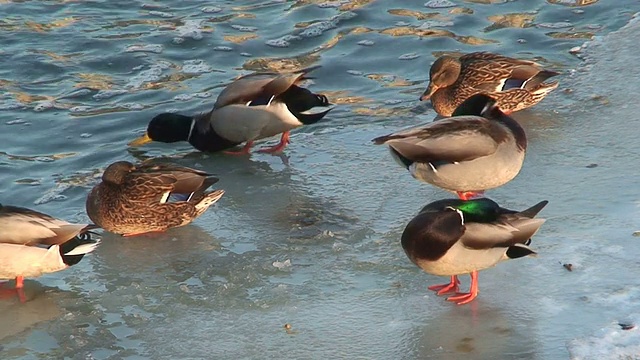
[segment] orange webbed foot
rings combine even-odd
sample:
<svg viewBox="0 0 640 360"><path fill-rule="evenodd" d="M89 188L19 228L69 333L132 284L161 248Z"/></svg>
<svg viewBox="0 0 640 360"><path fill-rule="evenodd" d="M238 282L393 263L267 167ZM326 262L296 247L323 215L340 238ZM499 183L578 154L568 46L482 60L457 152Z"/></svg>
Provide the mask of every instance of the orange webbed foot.
<svg viewBox="0 0 640 360"><path fill-rule="evenodd" d="M438 285L433 285L428 287L429 290L436 291L436 295L441 295L450 292L457 292L459 287L460 282L456 275L452 276L451 277L450 283Z"/></svg>
<svg viewBox="0 0 640 360"><path fill-rule="evenodd" d="M289 132L287 131L282 134L280 142L277 145L270 147L260 149L258 152L263 153L267 153L278 154L283 152L283 151L290 142Z"/></svg>

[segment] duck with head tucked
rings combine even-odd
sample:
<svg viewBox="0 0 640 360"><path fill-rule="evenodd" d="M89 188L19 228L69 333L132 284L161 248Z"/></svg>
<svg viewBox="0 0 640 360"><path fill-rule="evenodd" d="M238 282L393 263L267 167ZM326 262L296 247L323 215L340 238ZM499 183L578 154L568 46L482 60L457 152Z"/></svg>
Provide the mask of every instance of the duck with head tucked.
<svg viewBox="0 0 640 360"><path fill-rule="evenodd" d="M231 148L245 142L243 150L227 153L236 155L249 154L254 141L281 134L280 143L275 146L259 150L259 152L276 153L282 152L289 142L289 134L291 130L301 126L315 123L322 119L331 109L326 96L313 93L299 85L302 80L311 79L305 75L319 67L314 67L287 74L269 73L257 73L240 77L226 87L219 95L212 111L191 117L172 113L163 113L156 116L150 121L144 136L129 143L132 147L155 141L169 143L181 141L187 141L198 150L206 152L215 152Z"/></svg>
<svg viewBox="0 0 640 360"><path fill-rule="evenodd" d="M451 277L449 284L430 286L439 295L450 292L458 292L458 275L470 273L471 281L469 293L457 294L446 299L461 305L472 301L478 294L478 271L491 267L505 260L535 255L535 251L529 248L531 238L539 229L546 220L534 218L546 205L548 201L543 201L523 211L514 211L503 208L493 201L486 198L469 200L449 199L436 201L427 205L408 223L401 237L402 247L411 261L426 272L435 275Z"/></svg>
<svg viewBox="0 0 640 360"><path fill-rule="evenodd" d="M485 52L475 52L459 57L445 55L438 58L431 67L429 85L419 100L430 100L436 112L443 116L450 116L459 105L468 98L479 93L487 94L494 98L502 111L508 114L533 106L542 100L548 93L557 88L558 82L544 82L548 79L560 73L543 69L541 65L532 61L522 60Z"/></svg>
<svg viewBox="0 0 640 360"><path fill-rule="evenodd" d="M163 232L170 228L183 226L189 224L223 196L224 190L204 191L217 182L217 178L205 172L171 164L143 164L135 165L126 161L118 161L108 166L102 176L102 181L92 189L87 198L86 209L89 216L97 225L108 231L126 236L132 236L152 232Z"/></svg>
<svg viewBox="0 0 640 360"><path fill-rule="evenodd" d="M414 178L450 191L456 192L461 199L468 199L482 194L485 190L502 186L514 178L519 172L523 163L527 146L527 139L523 128L513 119L502 112L496 105L496 101L485 94L478 94L469 98L458 107L452 117L429 123L373 139L374 144L386 144L395 160L409 171Z"/></svg>
<svg viewBox="0 0 640 360"><path fill-rule="evenodd" d="M24 277L37 277L47 273L60 271L78 263L84 256L95 249L99 241L91 239L89 231L97 226L86 224L73 224L30 209L0 204L0 279L15 279L15 288L22 302L26 299L22 290L24 283Z"/></svg>

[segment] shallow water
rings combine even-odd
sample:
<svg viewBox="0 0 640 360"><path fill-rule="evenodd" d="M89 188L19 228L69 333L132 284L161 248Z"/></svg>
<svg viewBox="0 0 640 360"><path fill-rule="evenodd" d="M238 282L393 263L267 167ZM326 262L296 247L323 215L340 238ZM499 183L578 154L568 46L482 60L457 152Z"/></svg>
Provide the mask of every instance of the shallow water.
<svg viewBox="0 0 640 360"><path fill-rule="evenodd" d="M113 161L165 156L183 165L196 166L217 174L226 193L221 201L189 226L158 235L127 239L105 233L99 250L69 270L26 282L27 304L13 299L0 299L0 353L3 359L62 358L114 359L171 358L252 359L257 358L464 359L600 359L637 354L637 330L622 331L616 323L640 321L640 287L636 284L638 241L632 234L637 229L640 150L636 147L637 104L630 99L639 71L629 64L635 62L633 38L639 34L637 21L615 34L640 8L638 1L597 2L588 6L567 6L574 1L453 1L454 7L430 8L414 1L314 1L140 2L12 1L0 1L0 85L3 95L0 105L0 202L25 206L69 220L86 221L83 199L103 168ZM551 201L541 214L548 220L532 243L540 257L509 262L480 273L481 296L469 306L453 306L425 288L446 279L425 274L409 262L398 243L403 227L424 204L450 195L414 180L393 162L385 148L369 144L373 137L433 119L433 109L416 100L424 88L430 63L440 52L485 50L534 59L563 72L560 88L535 108L516 114L531 139L524 168L514 181L487 194L509 208L523 208L545 198ZM209 109L221 87L240 74L258 70L290 69L320 64L310 89L326 94L338 107L321 123L295 131L284 157L255 154L248 158L200 154L185 144L154 144L134 150L126 146L156 113L171 110L192 113ZM568 53L593 35L599 37L576 56ZM571 273L561 265L574 264Z"/></svg>

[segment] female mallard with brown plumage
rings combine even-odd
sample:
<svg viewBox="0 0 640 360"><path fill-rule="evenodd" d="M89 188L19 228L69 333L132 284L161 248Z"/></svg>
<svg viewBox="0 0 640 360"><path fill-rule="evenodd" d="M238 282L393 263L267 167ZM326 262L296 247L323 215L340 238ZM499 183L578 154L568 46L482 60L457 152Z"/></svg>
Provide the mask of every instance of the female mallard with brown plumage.
<svg viewBox="0 0 640 360"><path fill-rule="evenodd" d="M0 204L0 279L15 279L15 287L21 300L26 300L22 291L24 277L37 277L47 273L60 271L78 263L84 255L91 252L96 248L98 241L92 240L88 231L97 227L89 224L72 224L45 214L25 208Z"/></svg>
<svg viewBox="0 0 640 360"><path fill-rule="evenodd" d="M183 226L189 224L223 196L224 190L204 191L219 180L207 172L170 164L145 164L135 165L126 161L120 161L109 165L102 175L102 181L92 189L87 198L86 209L89 216L97 225L108 231L126 236L131 236L151 232L161 232L173 227ZM172 196L177 197L179 201L169 201Z"/></svg>
<svg viewBox="0 0 640 360"><path fill-rule="evenodd" d="M373 143L388 145L393 158L408 170L414 178L456 193L462 200L478 195L486 190L501 186L513 179L519 172L523 163L527 146L527 139L523 128L513 119L498 109L496 102L487 95L477 94L468 99L460 105L452 117L376 138Z"/></svg>
<svg viewBox="0 0 640 360"><path fill-rule="evenodd" d="M152 141L169 143L181 141L187 141L199 151L214 152L224 150L245 143L243 149L237 152L226 152L237 155L249 153L254 141L281 134L280 144L258 151L272 153L282 152L289 142L289 131L298 127L315 123L323 118L332 109L325 109L330 105L325 95L317 95L298 85L302 80L307 79L306 74L318 67L313 67L289 74L257 73L241 77L230 84L220 93L212 111L191 117L172 113L159 114L151 120L144 136L132 142L128 145L140 145ZM322 108L322 112L312 112L316 108Z"/></svg>
<svg viewBox="0 0 640 360"><path fill-rule="evenodd" d="M438 200L427 205L407 225L401 237L402 246L411 261L426 272L435 275L451 277L449 284L430 286L439 295L450 292L458 292L458 275L470 273L471 281L469 293L457 294L446 299L464 305L478 296L478 271L494 266L503 261L537 254L529 246L532 237L546 220L533 218L547 205L548 201L542 201L528 209L519 212L503 208L490 199L482 198L467 201L455 199Z"/></svg>
<svg viewBox="0 0 640 360"><path fill-rule="evenodd" d="M496 100L498 105L502 111L509 114L532 106L538 103L550 92L558 87L558 82L544 82L550 78L560 73L543 69L541 65L532 61L516 59L500 55L484 52L474 52L460 57L442 56L433 63L430 70L430 83L419 100L430 100L436 112L443 116L450 116L461 103L473 95L480 93L487 94Z"/></svg>

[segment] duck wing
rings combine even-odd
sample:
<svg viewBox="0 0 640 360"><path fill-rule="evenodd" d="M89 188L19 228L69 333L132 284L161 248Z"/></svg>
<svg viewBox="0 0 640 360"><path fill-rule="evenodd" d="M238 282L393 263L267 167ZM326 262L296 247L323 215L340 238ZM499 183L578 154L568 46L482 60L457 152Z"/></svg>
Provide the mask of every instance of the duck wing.
<svg viewBox="0 0 640 360"><path fill-rule="evenodd" d="M211 174L198 170L172 164L149 164L137 167L132 176L133 180L140 179L137 183L143 183L156 189L160 192L166 192L182 194L189 194L197 192L201 192L219 180Z"/></svg>
<svg viewBox="0 0 640 360"><path fill-rule="evenodd" d="M214 106L214 110L233 104L242 104L246 105L251 103L258 102L258 105L263 105L270 101L272 97L283 93L293 85L304 79L309 79L306 75L320 66L308 67L297 72L285 74L269 73L257 73L244 76L236 80L227 86L219 95Z"/></svg>
<svg viewBox="0 0 640 360"><path fill-rule="evenodd" d="M506 91L512 89L519 89L534 90L543 82L550 77L558 75L559 73L542 69L541 65L533 61L516 59L494 54L486 53L473 53L461 57L462 69L459 79L460 82L481 91L492 92L497 92Z"/></svg>
<svg viewBox="0 0 640 360"><path fill-rule="evenodd" d="M26 245L56 245L61 244L76 236L82 232L97 227L89 224L72 224L67 222L36 211L20 207L10 206L0 206L0 243L4 243Z"/></svg>
<svg viewBox="0 0 640 360"><path fill-rule="evenodd" d="M539 229L546 220L533 218L548 204L548 201L544 200L525 210L518 212L502 208L498 211L502 212L495 221L490 223L480 223L474 222L466 224L467 230L461 240L465 246L476 249L485 249L497 247L508 247L515 246L519 244L528 245L531 238Z"/></svg>
<svg viewBox="0 0 640 360"><path fill-rule="evenodd" d="M274 80L279 75L274 73L258 73L244 76L236 80L223 89L219 95L214 106L214 110L233 104L246 104L261 96L264 86Z"/></svg>
<svg viewBox="0 0 640 360"><path fill-rule="evenodd" d="M373 139L374 144L386 144L405 158L415 162L422 162L445 161L453 162L468 161L495 153L499 145L510 137L507 129L496 122L477 116L460 116L455 118L450 118Z"/></svg>

